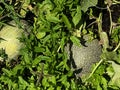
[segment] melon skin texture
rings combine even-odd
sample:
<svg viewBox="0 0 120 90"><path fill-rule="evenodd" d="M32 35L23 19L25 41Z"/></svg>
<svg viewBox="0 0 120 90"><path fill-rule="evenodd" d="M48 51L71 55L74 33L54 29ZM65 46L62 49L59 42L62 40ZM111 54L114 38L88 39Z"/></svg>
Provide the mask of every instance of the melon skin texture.
<svg viewBox="0 0 120 90"><path fill-rule="evenodd" d="M8 59L15 59L19 54L20 50L23 45L19 40L20 36L21 37L24 30L20 28L18 28L18 25L14 22L16 21L11 21L10 20L9 25L5 25L0 31L0 38L4 39L2 41L1 39L0 45L0 49L4 49L6 54L8 55ZM21 22L23 27L25 24L25 22L24 24L22 20Z"/></svg>
<svg viewBox="0 0 120 90"><path fill-rule="evenodd" d="M99 46L99 41L96 39L95 39L91 41L87 41L89 38L89 36L87 35L83 37L85 41L84 45L78 46L74 44L68 43L65 47L65 49L68 55L68 59L70 63L70 65L72 69L77 77L82 77L83 75L83 77L89 74L91 70L91 66L100 60L101 52L102 54L102 49L100 45Z"/></svg>

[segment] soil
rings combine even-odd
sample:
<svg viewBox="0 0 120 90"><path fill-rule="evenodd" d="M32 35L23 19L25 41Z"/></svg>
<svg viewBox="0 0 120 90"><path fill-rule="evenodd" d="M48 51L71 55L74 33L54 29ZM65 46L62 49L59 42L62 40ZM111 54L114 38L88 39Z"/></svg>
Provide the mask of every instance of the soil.
<svg viewBox="0 0 120 90"><path fill-rule="evenodd" d="M120 23L118 23L118 20L120 16L120 3L119 5L117 4L113 5L110 6L110 7L112 18L112 28L116 28L119 24L120 26ZM109 32L110 28L110 16L108 11L107 10L104 14L103 12L103 30L107 32Z"/></svg>

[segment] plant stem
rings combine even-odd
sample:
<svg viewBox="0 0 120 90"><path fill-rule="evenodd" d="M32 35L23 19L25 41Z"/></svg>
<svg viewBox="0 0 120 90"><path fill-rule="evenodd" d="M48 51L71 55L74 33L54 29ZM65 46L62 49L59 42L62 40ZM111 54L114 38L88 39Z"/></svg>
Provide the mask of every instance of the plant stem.
<svg viewBox="0 0 120 90"><path fill-rule="evenodd" d="M103 59L101 59L94 69L92 71L88 77L85 81L89 79L94 73L99 66L103 61Z"/></svg>
<svg viewBox="0 0 120 90"><path fill-rule="evenodd" d="M115 49L113 51L115 52L120 46L120 42L119 42Z"/></svg>

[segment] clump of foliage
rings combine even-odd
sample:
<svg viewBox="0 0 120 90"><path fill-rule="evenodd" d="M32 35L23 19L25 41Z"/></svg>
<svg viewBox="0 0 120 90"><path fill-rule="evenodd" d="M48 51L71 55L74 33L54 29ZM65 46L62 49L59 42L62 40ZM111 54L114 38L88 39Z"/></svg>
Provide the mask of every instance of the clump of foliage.
<svg viewBox="0 0 120 90"><path fill-rule="evenodd" d="M119 75L120 61L120 48L119 50L120 42L120 27L112 28L112 20L110 17L110 28L109 32L102 31L102 16L104 13L104 9L109 11L109 16L111 17L110 7L113 3L117 4L118 2L113 1L109 2L105 1L101 2L98 0L40 0L12 0L8 1L4 0L0 0L0 28L9 20L14 20L19 26L19 20L24 19L30 23L31 29L31 33L26 37L24 34L20 40L25 46L21 50L20 57L16 60L6 61L0 63L0 89L3 90L48 90L70 90L68 89L75 90L96 90L120 89L120 83L118 79L120 79ZM93 69L88 78L76 78L69 65L67 59L67 55L64 49L65 44L69 41L71 41L76 44L80 43L77 37L79 32L81 36L87 33L96 38L102 39L103 54L101 56L101 60L95 65L93 65ZM95 22L90 22L93 20ZM119 18L118 21L119 24Z"/></svg>

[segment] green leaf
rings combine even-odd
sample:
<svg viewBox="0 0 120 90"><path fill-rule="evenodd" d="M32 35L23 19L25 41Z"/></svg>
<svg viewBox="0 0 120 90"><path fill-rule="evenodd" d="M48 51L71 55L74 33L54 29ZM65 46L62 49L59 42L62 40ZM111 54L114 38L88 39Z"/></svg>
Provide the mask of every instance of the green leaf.
<svg viewBox="0 0 120 90"><path fill-rule="evenodd" d="M97 86L97 90L102 90L101 86L98 84Z"/></svg>
<svg viewBox="0 0 120 90"><path fill-rule="evenodd" d="M11 71L4 68L2 68L2 70L6 75L10 77L12 74L12 72Z"/></svg>
<svg viewBox="0 0 120 90"><path fill-rule="evenodd" d="M116 28L112 30L111 39L112 37L112 42L119 43L120 33L119 35L120 31L120 26L116 26L118 27L114 27Z"/></svg>
<svg viewBox="0 0 120 90"><path fill-rule="evenodd" d="M100 38L103 43L103 48L105 51L108 47L109 49L109 41L108 36L106 32L100 32Z"/></svg>
<svg viewBox="0 0 120 90"><path fill-rule="evenodd" d="M107 81L103 76L101 79L101 82L103 86L103 90L107 90Z"/></svg>
<svg viewBox="0 0 120 90"><path fill-rule="evenodd" d="M28 53L24 53L24 60L26 64L31 64L30 60L31 62L30 57L28 54Z"/></svg>
<svg viewBox="0 0 120 90"><path fill-rule="evenodd" d="M12 69L12 73L13 75L17 75L18 71L23 70L25 68L20 64L18 65L17 65Z"/></svg>
<svg viewBox="0 0 120 90"><path fill-rule="evenodd" d="M55 86L56 84L56 77L55 76L51 76L49 79L49 81L53 83Z"/></svg>
<svg viewBox="0 0 120 90"><path fill-rule="evenodd" d="M62 75L61 79L58 81L62 81L60 82L66 87L64 88L69 88L70 86L70 84L67 80L67 75Z"/></svg>
<svg viewBox="0 0 120 90"><path fill-rule="evenodd" d="M68 77L71 77L73 75L73 71L69 71L67 74Z"/></svg>
<svg viewBox="0 0 120 90"><path fill-rule="evenodd" d="M30 85L20 76L18 77L19 81L19 84L21 84L21 88L25 90L26 87Z"/></svg>
<svg viewBox="0 0 120 90"><path fill-rule="evenodd" d="M81 19L81 7L78 5L77 7L75 16L73 16L73 20L72 20L75 26L78 24Z"/></svg>
<svg viewBox="0 0 120 90"><path fill-rule="evenodd" d="M34 51L37 52L44 52L46 50L44 48L35 46L35 47Z"/></svg>
<svg viewBox="0 0 120 90"><path fill-rule="evenodd" d="M41 60L40 61L41 57L42 56L39 56L35 58L32 63L33 66L37 65Z"/></svg>
<svg viewBox="0 0 120 90"><path fill-rule="evenodd" d="M48 14L46 17L46 19L50 22L56 23L60 22L59 18L51 14Z"/></svg>
<svg viewBox="0 0 120 90"><path fill-rule="evenodd" d="M55 90L53 86L51 86L46 90Z"/></svg>
<svg viewBox="0 0 120 90"><path fill-rule="evenodd" d="M70 39L75 45L80 46L80 41L77 37L73 36L71 36Z"/></svg>
<svg viewBox="0 0 120 90"><path fill-rule="evenodd" d="M72 90L76 90L76 84L72 78L71 82L71 86Z"/></svg>
<svg viewBox="0 0 120 90"><path fill-rule="evenodd" d="M71 28L71 24L69 20L65 14L62 14L62 20L70 31Z"/></svg>
<svg viewBox="0 0 120 90"><path fill-rule="evenodd" d="M59 24L58 24L52 28L54 29L52 30L59 30L62 26Z"/></svg>
<svg viewBox="0 0 120 90"><path fill-rule="evenodd" d="M57 90L61 90L61 87L59 86L57 86Z"/></svg>
<svg viewBox="0 0 120 90"><path fill-rule="evenodd" d="M82 9L85 13L88 9L89 8L93 6L96 6L98 2L98 0L82 0L80 4L81 4L81 11Z"/></svg>
<svg viewBox="0 0 120 90"><path fill-rule="evenodd" d="M42 85L45 87L49 87L50 85L48 82L47 78L44 77L42 80Z"/></svg>
<svg viewBox="0 0 120 90"><path fill-rule="evenodd" d="M61 67L63 67L64 63L63 60L62 62L59 62L61 63L56 66L57 69Z"/></svg>
<svg viewBox="0 0 120 90"><path fill-rule="evenodd" d="M27 90L36 90L36 88L34 83L30 83L29 88L28 86ZM38 90L39 90L39 89L38 88Z"/></svg>
<svg viewBox="0 0 120 90"><path fill-rule="evenodd" d="M27 10L30 3L30 0L25 0L23 4L22 3L22 8L24 9L21 9L20 14L23 16L27 15L26 14L26 10Z"/></svg>
<svg viewBox="0 0 120 90"><path fill-rule="evenodd" d="M104 58L108 61L113 61L119 64L120 64L120 55L116 54L118 53L113 51L109 52L108 51L104 53L103 54L103 58Z"/></svg>
<svg viewBox="0 0 120 90"><path fill-rule="evenodd" d="M63 75L61 79L59 81L63 82L61 83L65 85L66 85L67 80L67 76L65 75Z"/></svg>
<svg viewBox="0 0 120 90"><path fill-rule="evenodd" d="M47 56L43 56L41 55L37 57L33 60L32 65L34 66L43 60L45 61L49 61L50 63L51 59L51 58Z"/></svg>
<svg viewBox="0 0 120 90"><path fill-rule="evenodd" d="M46 32L38 32L36 35L37 38L39 39L43 38L46 34Z"/></svg>
<svg viewBox="0 0 120 90"><path fill-rule="evenodd" d="M114 74L114 70L112 66L112 64L110 64L109 67L106 68L107 72L107 74L110 76L108 77L112 77Z"/></svg>
<svg viewBox="0 0 120 90"><path fill-rule="evenodd" d="M44 44L48 42L51 38L51 36L49 35L47 35L43 38L43 42Z"/></svg>
<svg viewBox="0 0 120 90"><path fill-rule="evenodd" d="M62 52L64 50L65 38L64 36L61 40L60 45Z"/></svg>
<svg viewBox="0 0 120 90"><path fill-rule="evenodd" d="M110 61L112 64L112 66L114 70L114 74L110 82L109 81L109 85L114 85L119 87L120 89L120 65L115 63L114 61Z"/></svg>

